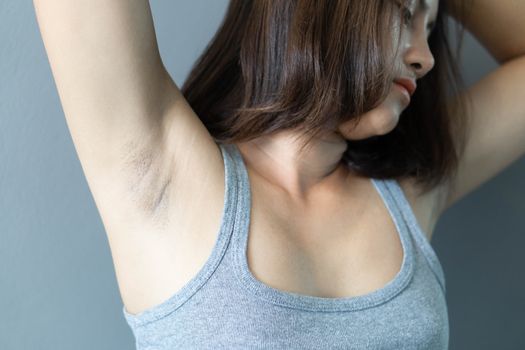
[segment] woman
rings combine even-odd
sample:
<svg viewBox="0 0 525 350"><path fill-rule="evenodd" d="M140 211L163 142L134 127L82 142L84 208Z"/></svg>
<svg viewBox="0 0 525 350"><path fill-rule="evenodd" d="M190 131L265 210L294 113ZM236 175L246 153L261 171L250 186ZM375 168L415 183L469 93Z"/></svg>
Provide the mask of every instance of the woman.
<svg viewBox="0 0 525 350"><path fill-rule="evenodd" d="M447 349L449 333L443 270L429 242L437 220L444 210L518 159L525 151L525 100L521 95L525 72L525 43L523 39L525 9L514 1L471 0L467 18L461 0L280 1L232 0L222 25L180 91L163 65L158 51L149 3L145 0L34 0L38 21L73 141L108 235L126 318L141 349L265 348ZM446 32L446 12L463 23L502 65L470 88L463 90L456 63L450 54Z"/></svg>

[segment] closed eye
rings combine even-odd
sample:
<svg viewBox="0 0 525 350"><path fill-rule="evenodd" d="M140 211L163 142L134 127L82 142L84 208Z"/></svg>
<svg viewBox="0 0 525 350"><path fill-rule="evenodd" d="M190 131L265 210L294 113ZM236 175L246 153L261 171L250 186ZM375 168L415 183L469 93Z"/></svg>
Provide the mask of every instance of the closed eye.
<svg viewBox="0 0 525 350"><path fill-rule="evenodd" d="M409 9L405 7L403 10L403 14L406 24L410 24L412 20L414 15L413 14Z"/></svg>

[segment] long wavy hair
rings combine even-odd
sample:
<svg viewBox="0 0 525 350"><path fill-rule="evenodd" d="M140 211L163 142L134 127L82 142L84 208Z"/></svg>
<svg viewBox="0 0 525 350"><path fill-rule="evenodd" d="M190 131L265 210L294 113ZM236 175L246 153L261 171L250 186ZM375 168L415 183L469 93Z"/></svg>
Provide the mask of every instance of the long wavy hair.
<svg viewBox="0 0 525 350"><path fill-rule="evenodd" d="M181 89L183 95L218 144L241 142L285 130L294 130L305 136L302 150L314 138L334 130L342 123L357 118L380 104L388 94L395 76L391 52L393 48L392 32L396 17L405 24L403 13L410 0L282 0L278 1L256 0L231 0L224 18L217 32L193 66ZM435 59L434 68L418 81L418 88L412 97L410 105L402 112L397 126L389 133L360 140L347 140L348 146L343 157L349 167L362 176L385 179L392 178L413 177L425 192L454 177L460 156L464 149L468 122L464 101L457 98L465 86L458 64L464 29L461 25L456 27L457 47L454 57L447 34L448 20L446 2L441 0L434 29L429 37L429 47Z"/></svg>

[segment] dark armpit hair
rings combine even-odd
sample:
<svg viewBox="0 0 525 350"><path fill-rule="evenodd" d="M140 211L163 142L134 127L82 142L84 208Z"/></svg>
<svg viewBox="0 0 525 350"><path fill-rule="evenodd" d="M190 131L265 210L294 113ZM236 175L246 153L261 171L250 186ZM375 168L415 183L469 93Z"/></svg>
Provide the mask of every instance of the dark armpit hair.
<svg viewBox="0 0 525 350"><path fill-rule="evenodd" d="M303 148L314 138L337 129L341 123L357 118L380 104L388 94L395 76L392 57L394 16L404 21L400 8L406 6L407 0L286 0L277 1L257 0L231 0L225 17L219 29L193 67L181 90L186 99L216 141L220 143L244 142L254 138L285 130L295 130L304 136ZM458 66L464 27L458 35L457 57L453 57L447 34L446 1L441 1L435 27L429 38L429 45L435 59L435 67L418 81L418 88L412 97L411 104L403 111L397 126L390 133L361 140L347 140L348 147L343 157L354 171L363 176L377 178L394 178L413 177L425 192L453 177L465 143L467 124L464 101L457 97L465 85ZM454 97L454 103L447 102L447 96Z"/></svg>

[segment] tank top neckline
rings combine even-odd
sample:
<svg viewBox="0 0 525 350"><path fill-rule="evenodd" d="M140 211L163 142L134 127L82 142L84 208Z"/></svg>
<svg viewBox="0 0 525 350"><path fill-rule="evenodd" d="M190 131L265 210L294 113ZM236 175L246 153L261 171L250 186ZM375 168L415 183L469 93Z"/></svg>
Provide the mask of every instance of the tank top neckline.
<svg viewBox="0 0 525 350"><path fill-rule="evenodd" d="M276 289L256 279L249 268L247 260L247 248L251 207L251 192L248 174L245 163L237 146L233 144L220 144L221 148L226 148L231 157L234 175L232 180L236 182L234 197L236 197L233 218L234 224L232 236L232 247L235 261L234 272L242 286L250 293L262 301L285 307L320 312L355 311L375 307L388 301L403 291L409 284L414 274L414 249L410 234L410 229L405 221L394 194L395 180L386 180L370 178L371 182L380 195L396 227L403 250L403 261L400 269L394 278L381 288L365 294L356 296L331 298L307 295Z"/></svg>

